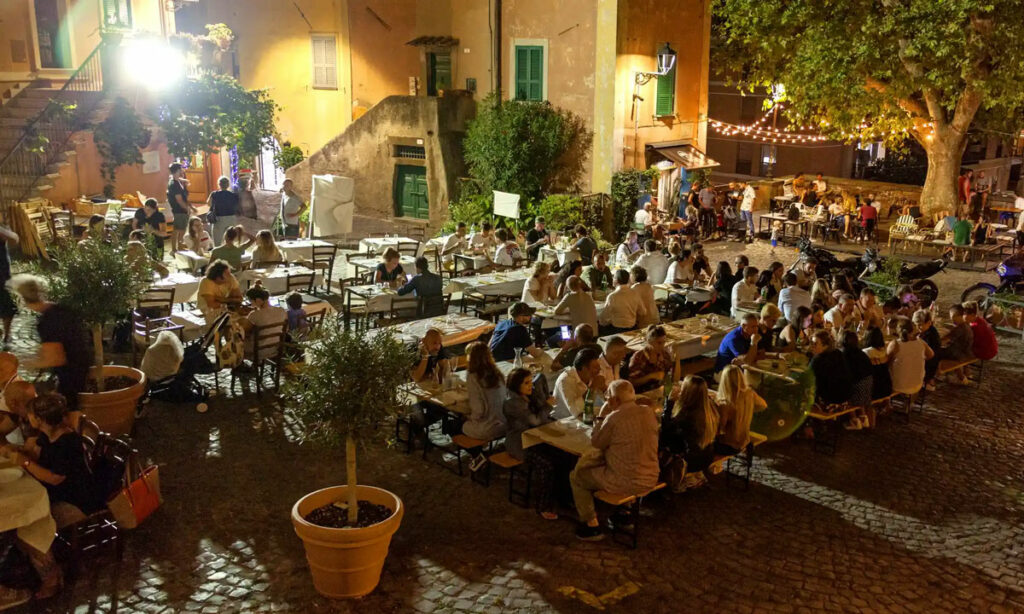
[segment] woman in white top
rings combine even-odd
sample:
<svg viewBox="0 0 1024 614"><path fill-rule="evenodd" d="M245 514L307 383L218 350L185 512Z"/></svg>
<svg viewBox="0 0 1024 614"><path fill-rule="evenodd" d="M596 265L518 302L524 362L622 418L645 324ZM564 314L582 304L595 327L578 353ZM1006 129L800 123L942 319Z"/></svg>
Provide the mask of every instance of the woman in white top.
<svg viewBox="0 0 1024 614"><path fill-rule="evenodd" d="M490 441L504 435L506 431L506 424L503 411L503 406L506 395L503 376L497 366L486 343L474 342L468 346L467 385L468 401L470 408L470 415L463 425L463 433L467 436L484 441Z"/></svg>
<svg viewBox="0 0 1024 614"><path fill-rule="evenodd" d="M187 231L183 238L183 243L185 248L191 251L204 258L213 247L213 243L209 234L204 228L203 221L199 218L194 216L189 219Z"/></svg>
<svg viewBox="0 0 1024 614"><path fill-rule="evenodd" d="M640 266L633 266L631 270L631 275L632 283L631 288L640 298L645 308L644 314L638 319L637 326L642 328L654 324L660 324L660 314L655 299L653 286L649 283L647 270Z"/></svg>
<svg viewBox="0 0 1024 614"><path fill-rule="evenodd" d="M533 273L524 286L522 294L522 301L532 305L543 304L557 300L555 289L550 272L550 266L547 262L541 261L537 261L534 266Z"/></svg>
<svg viewBox="0 0 1024 614"><path fill-rule="evenodd" d="M925 363L935 355L926 343L917 337L913 323L908 320L902 320L897 327L899 338L889 343L887 350L887 354L889 358L893 393L916 394L923 387L925 375Z"/></svg>

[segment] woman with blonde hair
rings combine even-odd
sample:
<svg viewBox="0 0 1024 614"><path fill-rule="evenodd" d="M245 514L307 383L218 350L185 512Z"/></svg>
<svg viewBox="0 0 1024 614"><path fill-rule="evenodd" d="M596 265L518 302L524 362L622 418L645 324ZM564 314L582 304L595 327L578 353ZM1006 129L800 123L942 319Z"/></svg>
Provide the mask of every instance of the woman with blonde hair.
<svg viewBox="0 0 1024 614"><path fill-rule="evenodd" d="M534 266L532 275L524 286L522 294L522 301L532 305L543 304L556 301L557 298L554 285L551 279L551 267L547 262L541 261L537 261Z"/></svg>
<svg viewBox="0 0 1024 614"><path fill-rule="evenodd" d="M256 246L253 252L253 256L252 263L254 267L270 265L276 265L285 263L285 259L281 251L277 246L272 233L268 230L262 230L257 233L255 240Z"/></svg>
<svg viewBox="0 0 1024 614"><path fill-rule="evenodd" d="M208 252L213 249L213 242L209 234L205 229L202 221L199 217L193 216L189 218L186 233L183 238L183 247L194 252L201 257L207 256Z"/></svg>
<svg viewBox="0 0 1024 614"><path fill-rule="evenodd" d="M467 387L470 416L463 425L463 433L475 439L490 441L505 434L506 424L503 409L506 393L503 376L497 366L487 344L475 341L468 346Z"/></svg>
<svg viewBox="0 0 1024 614"><path fill-rule="evenodd" d="M704 471L714 459L714 442L719 430L719 414L709 395L706 381L698 375L688 375L683 381L677 392L672 394L677 397L670 411L665 411L663 415L659 447L673 454L683 456L687 464L687 472Z"/></svg>
<svg viewBox="0 0 1024 614"><path fill-rule="evenodd" d="M743 370L735 365L728 365L722 371L716 398L720 419L719 434L714 445L715 453L722 456L731 456L740 453L750 441L750 424L754 413L766 409L767 405L764 399L748 386Z"/></svg>
<svg viewBox="0 0 1024 614"><path fill-rule="evenodd" d="M382 262L377 265L374 275L374 283L387 283L393 286L405 283L405 273L400 263L401 258L399 252L393 247L387 247L382 255Z"/></svg>

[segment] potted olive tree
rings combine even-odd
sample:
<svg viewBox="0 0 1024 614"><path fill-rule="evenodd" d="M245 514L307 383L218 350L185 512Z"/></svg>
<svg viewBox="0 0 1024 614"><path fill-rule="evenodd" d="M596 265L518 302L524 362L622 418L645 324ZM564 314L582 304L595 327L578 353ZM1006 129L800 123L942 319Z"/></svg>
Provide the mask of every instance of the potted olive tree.
<svg viewBox="0 0 1024 614"><path fill-rule="evenodd" d="M283 388L284 405L304 426L305 440L345 448L346 484L320 489L301 498L292 508L291 518L297 535L303 540L315 587L321 594L330 597L359 597L370 593L377 586L392 536L398 528L404 512L402 501L394 494L382 489L358 484L356 472L356 447L359 440L378 428L386 418L398 412L400 405L400 387L407 381L412 358L408 350L387 330L355 332L346 330L340 322L325 322L317 336L304 344L306 364Z"/></svg>
<svg viewBox="0 0 1024 614"><path fill-rule="evenodd" d="M95 392L80 393L80 409L104 431L113 434L125 434L130 432L134 423L136 406L145 390L145 375L132 367L104 365L103 332L105 325L125 317L152 282L152 269L147 258L131 257L121 243L104 241L97 238L83 241L74 246L62 247L54 256L55 267L43 272L49 284L51 299L76 310L90 328L94 350L94 366L92 379L95 385Z"/></svg>

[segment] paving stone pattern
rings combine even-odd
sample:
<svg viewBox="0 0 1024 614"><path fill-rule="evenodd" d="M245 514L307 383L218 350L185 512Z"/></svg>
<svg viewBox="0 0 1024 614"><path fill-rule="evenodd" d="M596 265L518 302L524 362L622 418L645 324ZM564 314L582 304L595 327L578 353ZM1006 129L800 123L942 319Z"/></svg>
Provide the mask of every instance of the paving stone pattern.
<svg viewBox="0 0 1024 614"><path fill-rule="evenodd" d="M65 600L29 611L216 612L593 612L596 604L609 612L739 612L1024 612L1024 435L1021 416L1022 343L1003 335L999 359L987 365L981 389L944 385L907 425L888 418L873 431L845 432L836 457L814 453L806 443L783 442L762 446L748 493L715 478L708 488L647 504L638 551L609 542L585 543L574 539L570 520L547 521L506 501L503 477L485 489L440 467L373 441L359 452L359 481L389 489L404 499L407 510L376 592L358 601L331 601L318 596L311 586L301 545L289 522L290 507L305 493L344 481L342 453L297 445L296 426L267 393L261 402L252 393L214 398L206 415L190 407L155 404L137 427L136 445L160 465L165 504L145 525L130 534L123 563L99 557ZM981 274L952 273L940 280L950 297ZM708 248L713 260L724 259L741 246L726 243ZM773 258L764 245L744 248L760 266ZM19 317L20 351L28 350L24 337L31 320ZM632 584L638 589L617 601L609 592Z"/></svg>

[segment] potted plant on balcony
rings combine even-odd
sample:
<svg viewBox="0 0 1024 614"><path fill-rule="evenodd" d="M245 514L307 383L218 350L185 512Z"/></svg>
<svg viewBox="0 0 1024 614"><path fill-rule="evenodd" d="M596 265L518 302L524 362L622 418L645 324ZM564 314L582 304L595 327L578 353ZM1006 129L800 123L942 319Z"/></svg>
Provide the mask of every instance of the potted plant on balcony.
<svg viewBox="0 0 1024 614"><path fill-rule="evenodd" d="M400 408L399 389L408 379L411 357L407 349L387 331L346 331L341 324L324 322L315 338L305 343L306 363L297 376L286 384L283 394L285 407L303 424L306 440L345 448L346 484L317 490L299 499L292 508L291 517L295 531L303 541L315 588L327 597L359 597L370 593L377 586L392 536L398 528L404 512L402 500L390 491L358 483L356 473L356 444Z"/></svg>
<svg viewBox="0 0 1024 614"><path fill-rule="evenodd" d="M139 298L152 283L152 268L147 259L131 258L123 244L95 239L84 240L75 246L66 246L56 251L53 268L43 271L50 288L50 297L55 301L76 309L90 329L94 348L94 366L92 380L96 391L79 394L80 409L104 431L113 434L129 434L134 423L136 407L145 390L145 375L139 370L128 366L104 365L103 334L104 327L131 312Z"/></svg>

